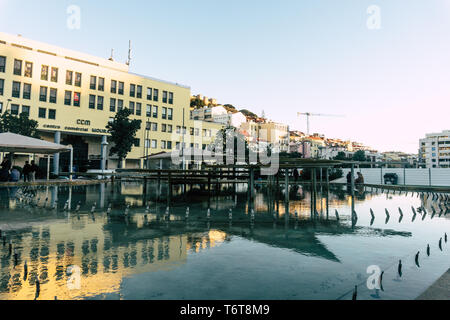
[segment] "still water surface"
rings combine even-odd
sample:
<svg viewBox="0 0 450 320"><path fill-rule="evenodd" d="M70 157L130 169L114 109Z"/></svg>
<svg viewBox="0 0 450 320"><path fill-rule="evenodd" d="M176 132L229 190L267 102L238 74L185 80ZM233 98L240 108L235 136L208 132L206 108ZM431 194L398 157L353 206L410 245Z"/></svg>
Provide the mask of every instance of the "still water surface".
<svg viewBox="0 0 450 320"><path fill-rule="evenodd" d="M450 249L443 239L441 252L438 241L450 232L450 214L440 214L439 202L412 194L385 194L368 189L358 193L354 203L357 221L351 219L351 197L344 189L321 193L317 205L318 216L312 220L309 192L301 187L292 188L287 207L283 195L277 197L263 188L258 191L254 200L250 201L245 193L211 198L191 194L170 205L170 221L164 220L167 205L155 202L156 186L150 186L144 198L142 185L133 183L70 187L0 188L0 227L5 244L0 243L0 299L34 299L36 290L35 279L39 277L40 291L38 299L166 299L351 299L353 288L358 284L358 299L415 299L450 268ZM367 267L375 265L384 271L383 290L369 290L366 284L368 276ZM414 220L411 207L418 208L423 205L429 212L425 217L419 212ZM9 255L9 240L18 256L16 266L13 253ZM398 274L398 260L402 260L402 278ZM187 204L189 200L190 217L185 219ZM206 219L208 207L212 210L210 222ZM251 209L255 211L255 223L251 223ZM415 255L419 251L419 266L415 265ZM229 222L229 209L233 211L233 222ZM24 272L25 260L29 268L25 278ZM71 210L63 209L69 199ZM130 204L128 219L123 215ZM432 205L437 212L431 220ZM109 203L112 207L111 214L106 214ZM370 208L376 218L371 222ZM399 207L405 215L400 220ZM431 255L425 253L429 243ZM335 215L335 210L339 211L339 221ZM384 210L389 210L389 220Z"/></svg>

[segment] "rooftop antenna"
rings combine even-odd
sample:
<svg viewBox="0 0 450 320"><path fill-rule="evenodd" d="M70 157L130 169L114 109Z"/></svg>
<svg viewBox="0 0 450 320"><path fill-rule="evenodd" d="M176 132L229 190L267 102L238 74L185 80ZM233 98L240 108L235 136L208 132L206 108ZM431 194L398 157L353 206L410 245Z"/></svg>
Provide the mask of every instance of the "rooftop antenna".
<svg viewBox="0 0 450 320"><path fill-rule="evenodd" d="M114 49L111 49L111 55L109 59L110 61L114 61L113 54L114 56Z"/></svg>
<svg viewBox="0 0 450 320"><path fill-rule="evenodd" d="M131 46L131 40L129 40L129 48L128 55L128 59L126 63L129 67L131 60L132 47Z"/></svg>

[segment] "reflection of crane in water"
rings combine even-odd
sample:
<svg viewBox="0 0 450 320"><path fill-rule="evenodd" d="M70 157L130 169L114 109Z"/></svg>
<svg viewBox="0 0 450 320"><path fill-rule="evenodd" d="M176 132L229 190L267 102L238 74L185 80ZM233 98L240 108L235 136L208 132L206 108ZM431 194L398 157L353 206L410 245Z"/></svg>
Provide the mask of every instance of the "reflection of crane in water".
<svg viewBox="0 0 450 320"><path fill-rule="evenodd" d="M307 118L307 134L309 137L310 133L310 118L311 116L330 117L346 117L343 115L338 115L322 114L308 113L310 112L303 113L299 112L296 114L300 117L302 116L306 116Z"/></svg>

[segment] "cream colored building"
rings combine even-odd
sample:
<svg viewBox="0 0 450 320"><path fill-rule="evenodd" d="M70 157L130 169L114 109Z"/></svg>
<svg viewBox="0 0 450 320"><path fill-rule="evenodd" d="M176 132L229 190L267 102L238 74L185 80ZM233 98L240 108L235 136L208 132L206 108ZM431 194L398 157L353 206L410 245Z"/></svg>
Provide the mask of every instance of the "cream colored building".
<svg viewBox="0 0 450 320"><path fill-rule="evenodd" d="M28 113L30 118L38 121L40 134L42 139L63 144L71 144L74 148L74 164L80 168L100 169L102 159L106 159L106 168L113 169L118 166L117 155L109 156L109 147L105 153L102 144L106 145L109 135L105 127L120 108L128 108L133 112L131 118L141 120L141 128L137 133L135 145L122 165L127 168L139 168L143 166L143 157L151 154L173 150L178 142L188 144L193 139L194 127L205 134L199 134L202 145L210 144L221 127L216 124L205 122L196 125L190 118L190 87L141 75L130 72L128 64L116 62L111 59L105 59L8 34L0 33L0 112L10 111L14 114ZM53 172L68 171L68 156L62 154L56 156L53 165Z"/></svg>

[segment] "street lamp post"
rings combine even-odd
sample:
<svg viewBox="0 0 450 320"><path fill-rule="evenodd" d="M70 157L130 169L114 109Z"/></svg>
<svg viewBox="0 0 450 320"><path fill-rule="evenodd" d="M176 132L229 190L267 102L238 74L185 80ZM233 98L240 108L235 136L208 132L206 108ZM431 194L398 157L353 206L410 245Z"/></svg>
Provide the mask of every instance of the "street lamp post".
<svg viewBox="0 0 450 320"><path fill-rule="evenodd" d="M148 167L149 145L150 143L149 138L150 124L149 119L151 118L147 118L146 129L146 136L144 144L145 150L145 165L146 169L150 169Z"/></svg>
<svg viewBox="0 0 450 320"><path fill-rule="evenodd" d="M10 102L12 102L12 99L8 99L7 102L7 103L5 110L5 114L7 112Z"/></svg>

